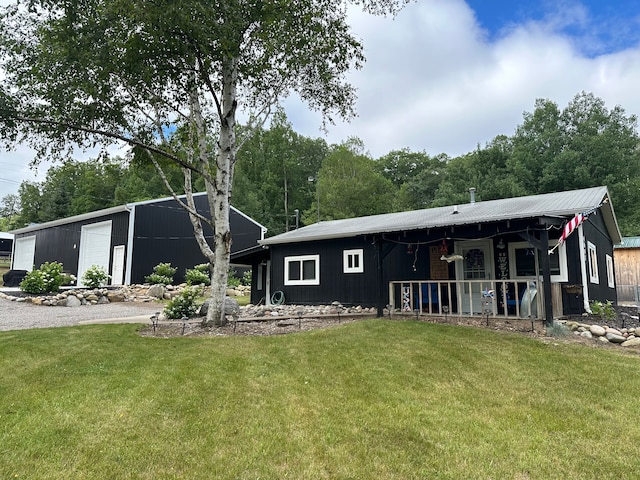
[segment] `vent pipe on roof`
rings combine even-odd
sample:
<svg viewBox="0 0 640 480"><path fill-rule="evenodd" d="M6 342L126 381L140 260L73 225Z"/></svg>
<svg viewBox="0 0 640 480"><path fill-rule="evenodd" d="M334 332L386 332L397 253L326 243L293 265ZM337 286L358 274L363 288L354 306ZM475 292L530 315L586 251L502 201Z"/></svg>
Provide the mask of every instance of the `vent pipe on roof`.
<svg viewBox="0 0 640 480"><path fill-rule="evenodd" d="M470 202L472 205L475 204L475 195L476 189L475 187L471 187L470 189L469 187L470 197Z"/></svg>

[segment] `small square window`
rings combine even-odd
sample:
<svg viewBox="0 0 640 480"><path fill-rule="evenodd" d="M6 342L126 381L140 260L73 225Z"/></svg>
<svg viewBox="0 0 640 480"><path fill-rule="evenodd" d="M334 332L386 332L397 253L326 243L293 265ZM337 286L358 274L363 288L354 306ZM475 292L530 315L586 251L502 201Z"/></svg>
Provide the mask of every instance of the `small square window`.
<svg viewBox="0 0 640 480"><path fill-rule="evenodd" d="M343 273L364 273L363 256L363 249L354 249L352 250L343 250Z"/></svg>
<svg viewBox="0 0 640 480"><path fill-rule="evenodd" d="M596 246L590 242L587 242L588 254L589 274L591 283L599 284L599 277L597 255Z"/></svg>
<svg viewBox="0 0 640 480"><path fill-rule="evenodd" d="M285 257L284 261L285 285L320 285L319 266L319 255L307 255L305 256Z"/></svg>

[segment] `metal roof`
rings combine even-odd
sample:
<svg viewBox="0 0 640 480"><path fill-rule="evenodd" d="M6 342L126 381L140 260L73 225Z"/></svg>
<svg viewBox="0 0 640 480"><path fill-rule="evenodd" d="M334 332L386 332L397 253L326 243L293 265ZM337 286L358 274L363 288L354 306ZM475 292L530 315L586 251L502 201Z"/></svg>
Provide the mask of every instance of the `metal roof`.
<svg viewBox="0 0 640 480"><path fill-rule="evenodd" d="M12 231L13 234L18 234L27 233L43 229L91 219L99 217L127 211L130 211L137 206L170 201L175 199L172 197L165 197L160 199L148 200L130 203L87 213L55 220L38 224L34 224L18 229ZM239 214L252 222L262 229L262 234L263 238L267 230L264 226L231 205L230 208ZM206 195L205 191L192 194L196 197ZM178 198L185 199L186 195L180 195Z"/></svg>
<svg viewBox="0 0 640 480"><path fill-rule="evenodd" d="M568 218L598 206L606 199L609 200L602 207L605 224L614 243L620 243L621 237L606 186L578 190L487 201L410 211L322 222L284 233L261 241L261 245L269 245L351 237L360 235L385 233L442 227L456 226L519 219L533 218L543 216L549 217Z"/></svg>
<svg viewBox="0 0 640 480"><path fill-rule="evenodd" d="M621 244L616 246L615 248L617 249L634 248L640 248L640 237L636 236L637 237L624 237L622 238L622 242Z"/></svg>

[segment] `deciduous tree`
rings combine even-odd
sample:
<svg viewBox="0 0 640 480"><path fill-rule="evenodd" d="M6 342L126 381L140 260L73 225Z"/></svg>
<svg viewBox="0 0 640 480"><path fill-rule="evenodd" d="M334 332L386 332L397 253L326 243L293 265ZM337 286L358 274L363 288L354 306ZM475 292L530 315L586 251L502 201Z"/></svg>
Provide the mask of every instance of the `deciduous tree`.
<svg viewBox="0 0 640 480"><path fill-rule="evenodd" d="M363 45L349 32L346 5L354 2L373 12L382 14L400 6L404 0L363 0L348 2L341 0L233 0L221 2L149 0L25 0L5 8L0 29L1 65L6 74L0 85L0 115L3 137L11 143L25 140L38 150L39 158L66 155L73 145L88 146L96 143L123 142L148 154L151 162L157 154L183 167L186 198L183 204L189 213L200 249L212 265L212 291L207 323L224 323L223 302L227 280L231 239L229 210L237 151L243 140L236 137L236 119L239 109L246 109L251 127L262 123L278 100L293 91L328 120L335 114L348 118L353 114L355 95L344 74L363 63ZM203 177L209 201L211 218L197 214L191 197L193 172ZM214 232L213 246L206 242L201 222L210 222ZM169 140L177 126L182 135L178 143Z"/></svg>

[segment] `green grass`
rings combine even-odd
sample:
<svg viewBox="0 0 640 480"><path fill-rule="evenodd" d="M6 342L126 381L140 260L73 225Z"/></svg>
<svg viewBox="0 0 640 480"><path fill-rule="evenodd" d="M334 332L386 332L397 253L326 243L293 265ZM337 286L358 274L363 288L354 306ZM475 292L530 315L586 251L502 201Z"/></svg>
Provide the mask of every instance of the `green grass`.
<svg viewBox="0 0 640 480"><path fill-rule="evenodd" d="M0 333L0 478L41 479L418 479L555 479L636 479L640 463L636 450L640 437L638 403L640 396L640 356L617 350L541 342L516 335L476 329L407 321L367 320L325 330L271 337L151 338L138 336L134 325L109 325L7 332Z"/></svg>

